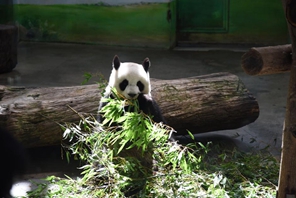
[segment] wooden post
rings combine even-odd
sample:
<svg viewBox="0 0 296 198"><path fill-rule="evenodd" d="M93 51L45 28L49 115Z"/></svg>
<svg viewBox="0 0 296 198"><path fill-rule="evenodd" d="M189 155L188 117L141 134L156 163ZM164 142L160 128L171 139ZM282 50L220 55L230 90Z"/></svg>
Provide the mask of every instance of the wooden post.
<svg viewBox="0 0 296 198"><path fill-rule="evenodd" d="M282 0L283 5L288 23L288 26L292 43L292 66L290 74L289 90L288 91L286 113L285 122L284 126L282 144L282 150L280 171L279 180L279 184L277 198L296 198L296 135L296 14L296 0Z"/></svg>
<svg viewBox="0 0 296 198"><path fill-rule="evenodd" d="M8 25L1 25L0 23L0 73L10 72L12 70L16 67L17 63L17 41L18 43L17 34L17 28L16 26Z"/></svg>

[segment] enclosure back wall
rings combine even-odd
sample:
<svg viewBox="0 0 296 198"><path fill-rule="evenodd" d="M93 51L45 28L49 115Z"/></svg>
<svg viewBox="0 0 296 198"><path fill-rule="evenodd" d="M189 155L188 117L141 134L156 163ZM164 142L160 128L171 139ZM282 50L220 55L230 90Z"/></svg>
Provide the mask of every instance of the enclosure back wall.
<svg viewBox="0 0 296 198"><path fill-rule="evenodd" d="M205 43L236 44L244 43L245 44L268 45L285 44L289 42L288 34L282 6L279 0L198 0L120 0L107 0L103 1L87 0L46 0L42 1L26 0L0 0L0 23L4 24L16 22L19 26L20 39L34 41L67 42L144 47L152 47L169 48L176 45Z"/></svg>

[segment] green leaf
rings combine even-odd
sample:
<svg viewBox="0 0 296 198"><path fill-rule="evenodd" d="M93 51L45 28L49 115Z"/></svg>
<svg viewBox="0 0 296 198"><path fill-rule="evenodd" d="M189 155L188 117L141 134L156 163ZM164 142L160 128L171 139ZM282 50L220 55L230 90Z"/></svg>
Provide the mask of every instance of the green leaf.
<svg viewBox="0 0 296 198"><path fill-rule="evenodd" d="M192 140L194 140L195 139L192 133L188 130L187 131Z"/></svg>
<svg viewBox="0 0 296 198"><path fill-rule="evenodd" d="M84 78L84 79L82 83L80 84L84 85L85 84L92 78L92 74L86 72L86 74L85 72L83 76Z"/></svg>
<svg viewBox="0 0 296 198"><path fill-rule="evenodd" d="M117 153L118 155L120 153L125 146L128 141L129 140L124 140L120 142L120 146L121 145L118 150Z"/></svg>

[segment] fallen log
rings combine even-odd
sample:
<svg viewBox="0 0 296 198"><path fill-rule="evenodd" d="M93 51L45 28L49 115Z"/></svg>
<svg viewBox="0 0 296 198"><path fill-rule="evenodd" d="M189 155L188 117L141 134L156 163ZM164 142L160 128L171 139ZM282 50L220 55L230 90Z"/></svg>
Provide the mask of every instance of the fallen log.
<svg viewBox="0 0 296 198"><path fill-rule="evenodd" d="M288 45L271 46L267 47L254 47L252 48L242 56L241 63L242 67L246 74L253 75L265 75L279 73L286 72L291 70L292 60L292 49L291 44L286 44Z"/></svg>
<svg viewBox="0 0 296 198"><path fill-rule="evenodd" d="M255 121L259 114L259 109L257 101L249 92L237 76L227 73L217 73L208 75L195 77L170 80L161 80L151 79L152 87L152 94L162 110L165 118L169 124L177 130L179 134L187 134L186 129L190 130L193 134L219 130L233 129L241 127L251 123ZM98 85L90 85L67 87L29 88L0 86L0 126L4 126L27 147L34 147L54 145L60 144L63 132L58 124L63 124L66 122L78 122L81 118L71 110L69 106L80 113L89 113L96 114L99 103L101 90L98 89Z"/></svg>

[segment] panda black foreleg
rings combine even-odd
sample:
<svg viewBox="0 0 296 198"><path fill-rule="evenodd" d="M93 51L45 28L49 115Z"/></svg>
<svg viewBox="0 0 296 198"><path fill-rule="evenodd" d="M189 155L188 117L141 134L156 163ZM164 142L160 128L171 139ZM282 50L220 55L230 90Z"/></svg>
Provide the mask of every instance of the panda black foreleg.
<svg viewBox="0 0 296 198"><path fill-rule="evenodd" d="M102 102L101 100L99 106L98 110L97 121L100 123L104 122L103 121L103 116L100 112L100 111L103 107L107 105L107 102Z"/></svg>
<svg viewBox="0 0 296 198"><path fill-rule="evenodd" d="M162 115L161 111L159 107L156 102L152 99L152 97L146 94L140 94L138 97L139 109L143 111L145 114L150 115L152 116L153 120L153 121L158 122L163 122L165 124L167 123Z"/></svg>
<svg viewBox="0 0 296 198"><path fill-rule="evenodd" d="M162 114L161 110L155 100L153 100L153 98L147 94L140 94L138 97L138 101L140 110L142 110L145 114L150 115L151 115L154 122L161 122L165 124L167 124L167 123ZM173 133L172 133L169 138L169 141L175 141L175 137Z"/></svg>

